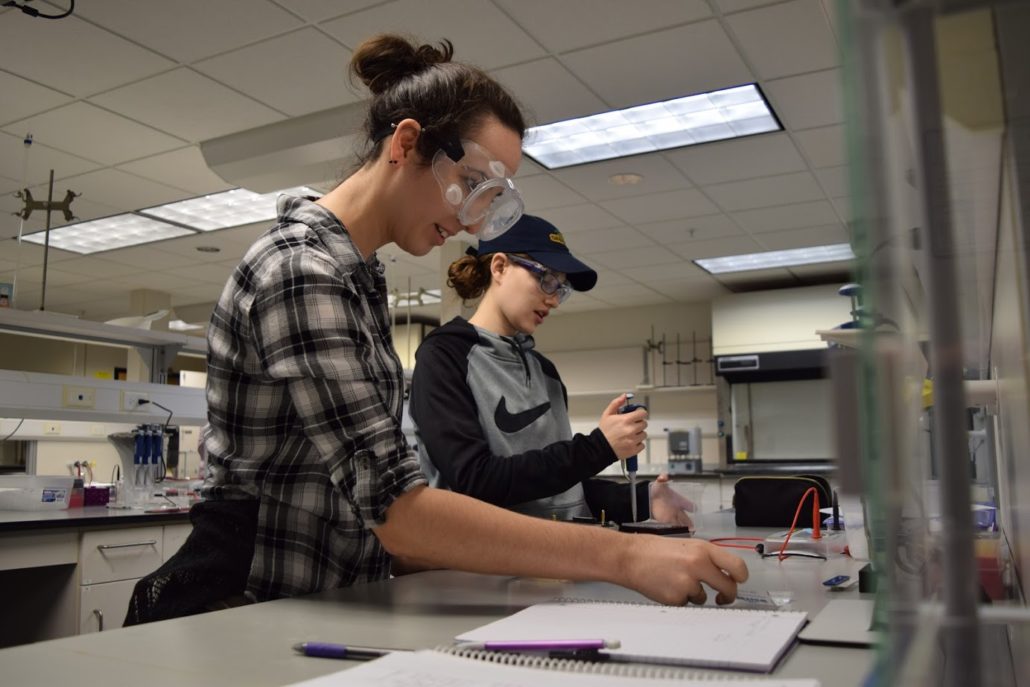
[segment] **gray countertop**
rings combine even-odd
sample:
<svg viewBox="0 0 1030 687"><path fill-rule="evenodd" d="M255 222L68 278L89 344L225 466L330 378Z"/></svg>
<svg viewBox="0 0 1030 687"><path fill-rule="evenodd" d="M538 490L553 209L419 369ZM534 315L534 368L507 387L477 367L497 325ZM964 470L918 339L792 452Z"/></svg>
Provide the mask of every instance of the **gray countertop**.
<svg viewBox="0 0 1030 687"><path fill-rule="evenodd" d="M0 510L0 532L20 532L45 529L152 524L165 524L189 521L189 515L187 510L172 509L155 512L151 512L135 509L115 509L104 506L91 506L87 507L42 511L10 511Z"/></svg>

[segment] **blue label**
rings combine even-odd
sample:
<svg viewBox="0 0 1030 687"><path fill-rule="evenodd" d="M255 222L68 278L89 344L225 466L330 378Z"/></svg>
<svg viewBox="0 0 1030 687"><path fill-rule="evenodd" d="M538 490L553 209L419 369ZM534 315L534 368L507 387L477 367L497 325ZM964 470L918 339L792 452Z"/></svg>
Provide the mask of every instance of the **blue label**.
<svg viewBox="0 0 1030 687"><path fill-rule="evenodd" d="M54 488L44 488L42 491L42 497L41 501L44 503L50 503L59 501L63 501L66 499L67 491L66 489Z"/></svg>

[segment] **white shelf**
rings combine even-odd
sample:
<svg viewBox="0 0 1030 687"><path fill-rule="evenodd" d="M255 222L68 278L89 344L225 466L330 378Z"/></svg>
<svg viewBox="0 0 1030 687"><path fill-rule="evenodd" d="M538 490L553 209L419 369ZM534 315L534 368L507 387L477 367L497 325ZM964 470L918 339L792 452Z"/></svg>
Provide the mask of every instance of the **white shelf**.
<svg viewBox="0 0 1030 687"><path fill-rule="evenodd" d="M187 425L204 425L207 420L205 389L159 384L100 380L91 378L7 370L0 370L0 417L33 419L78 421L98 423L111 422L134 424L144 422L165 422L168 413L153 404L161 404L173 411L172 423ZM126 410L126 398L128 394L143 395L151 402L130 410ZM84 395L93 400L86 403L89 407L75 407L69 404L69 392Z"/></svg>
<svg viewBox="0 0 1030 687"><path fill-rule="evenodd" d="M46 338L77 341L88 341L127 348L144 347L150 348L172 346L180 352L189 355L206 355L206 339L173 332L155 331L82 320L72 316L40 311L26 311L0 307L0 331L4 331Z"/></svg>
<svg viewBox="0 0 1030 687"><path fill-rule="evenodd" d="M647 386L639 385L630 389L581 390L568 392L569 398L592 397L601 397L614 398L628 391L638 395L657 393L689 393L712 392L717 388L713 385L655 386Z"/></svg>

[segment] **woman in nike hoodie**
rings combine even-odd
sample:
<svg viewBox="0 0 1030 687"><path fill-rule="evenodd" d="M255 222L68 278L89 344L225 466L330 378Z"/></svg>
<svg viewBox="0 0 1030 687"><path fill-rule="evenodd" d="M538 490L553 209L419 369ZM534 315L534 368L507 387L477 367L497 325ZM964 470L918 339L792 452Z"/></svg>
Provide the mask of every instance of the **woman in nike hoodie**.
<svg viewBox="0 0 1030 687"><path fill-rule="evenodd" d="M626 396L615 398L603 412L599 426L588 435L572 434L567 409L567 391L553 363L534 349L533 332L573 290L588 291L597 281L597 273L572 256L559 230L541 218L525 215L507 232L492 241L481 241L477 250L450 265L448 283L465 300L484 295L474 315L468 320L458 317L431 332L418 349L410 398L410 412L416 428L421 465L432 486L449 489L529 515L567 520L577 517L600 517L601 509L614 522L637 521L651 516L666 522L688 524L693 505L670 488L664 475L655 483L638 485L639 514L631 514L629 485L594 478L604 467L641 452L646 434L646 410L618 414Z"/></svg>

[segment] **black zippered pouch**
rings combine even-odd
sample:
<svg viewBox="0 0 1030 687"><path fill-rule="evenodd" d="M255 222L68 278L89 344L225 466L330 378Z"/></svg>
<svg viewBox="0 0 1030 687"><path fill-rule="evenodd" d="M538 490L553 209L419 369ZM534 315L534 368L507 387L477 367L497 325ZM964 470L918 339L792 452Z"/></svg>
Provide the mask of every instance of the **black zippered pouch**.
<svg viewBox="0 0 1030 687"><path fill-rule="evenodd" d="M735 484L733 501L736 525L742 527L791 527L799 502L809 488L816 487L820 508L831 504L832 493L827 479L818 475L794 475L790 476L751 476L739 478ZM806 527L811 526L811 502L810 495L799 517L799 523Z"/></svg>

